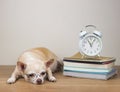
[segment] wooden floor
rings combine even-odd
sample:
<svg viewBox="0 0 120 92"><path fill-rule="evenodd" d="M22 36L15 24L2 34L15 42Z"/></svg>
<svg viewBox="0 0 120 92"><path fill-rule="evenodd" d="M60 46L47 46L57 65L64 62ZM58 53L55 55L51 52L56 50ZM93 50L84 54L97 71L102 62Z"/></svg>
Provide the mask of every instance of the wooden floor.
<svg viewBox="0 0 120 92"><path fill-rule="evenodd" d="M117 66L118 71L118 75L114 76L113 78L106 81L102 80L95 80L91 79L77 78L67 77L63 76L61 72L55 74L56 79L57 77L57 82L53 83L51 82L45 81L45 83L41 85L36 85L29 83L25 81L23 80L25 79L19 79L16 83L12 84L6 84L6 81L12 72L14 68L14 66L0 66L0 92L120 92L120 67L119 65L119 69Z"/></svg>

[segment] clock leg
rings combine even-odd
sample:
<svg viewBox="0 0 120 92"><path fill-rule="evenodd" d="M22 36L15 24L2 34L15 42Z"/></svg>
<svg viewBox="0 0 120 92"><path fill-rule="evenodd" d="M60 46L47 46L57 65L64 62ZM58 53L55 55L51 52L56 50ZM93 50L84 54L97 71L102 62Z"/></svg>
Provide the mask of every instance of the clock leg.
<svg viewBox="0 0 120 92"><path fill-rule="evenodd" d="M83 56L80 58L84 59L85 57L85 55L81 55Z"/></svg>

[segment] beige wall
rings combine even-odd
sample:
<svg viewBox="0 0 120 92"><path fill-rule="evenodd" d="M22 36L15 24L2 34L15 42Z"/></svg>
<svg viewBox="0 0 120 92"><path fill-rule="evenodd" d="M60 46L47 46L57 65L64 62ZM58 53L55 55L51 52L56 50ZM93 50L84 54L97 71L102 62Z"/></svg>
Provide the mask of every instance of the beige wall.
<svg viewBox="0 0 120 92"><path fill-rule="evenodd" d="M20 53L27 49L35 47L43 46L47 47L57 54L59 57L63 58L64 56L68 56L72 55L78 51L79 51L78 44L79 38L78 40L78 35L83 26L84 26L88 24L93 24L97 26L100 31L102 31L103 35L103 49L101 54L104 55L109 56L113 56L117 58L116 64L120 64L120 35L120 0L0 0L0 65L11 65L15 64Z"/></svg>

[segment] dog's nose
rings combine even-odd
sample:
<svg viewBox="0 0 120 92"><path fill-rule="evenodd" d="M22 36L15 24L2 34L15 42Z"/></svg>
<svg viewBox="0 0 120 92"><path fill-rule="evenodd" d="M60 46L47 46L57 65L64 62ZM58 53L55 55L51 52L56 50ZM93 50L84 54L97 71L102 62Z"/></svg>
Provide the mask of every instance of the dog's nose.
<svg viewBox="0 0 120 92"><path fill-rule="evenodd" d="M41 84L42 82L42 80L41 79L37 79L37 84Z"/></svg>

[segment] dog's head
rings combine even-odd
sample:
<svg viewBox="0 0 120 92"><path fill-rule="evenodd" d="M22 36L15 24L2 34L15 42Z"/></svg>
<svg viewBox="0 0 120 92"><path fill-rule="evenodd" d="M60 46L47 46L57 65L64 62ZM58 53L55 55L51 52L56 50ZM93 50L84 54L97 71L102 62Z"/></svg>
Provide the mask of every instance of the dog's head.
<svg viewBox="0 0 120 92"><path fill-rule="evenodd" d="M28 81L34 84L40 84L44 83L44 80L47 74L47 68L53 63L54 59L51 59L46 62L34 62L27 64L24 63L19 61L17 62L17 66L19 70L19 72L20 70L22 74L26 81Z"/></svg>

